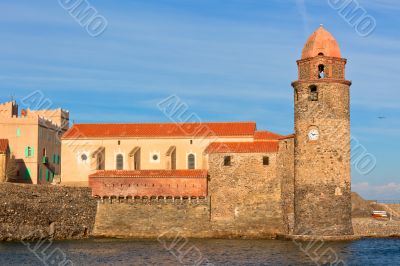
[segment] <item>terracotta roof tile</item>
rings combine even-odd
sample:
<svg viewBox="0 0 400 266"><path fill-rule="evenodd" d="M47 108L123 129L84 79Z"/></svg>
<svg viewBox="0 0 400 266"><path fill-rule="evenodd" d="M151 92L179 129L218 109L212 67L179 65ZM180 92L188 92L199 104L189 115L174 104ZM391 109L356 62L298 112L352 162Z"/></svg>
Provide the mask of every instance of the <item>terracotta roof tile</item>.
<svg viewBox="0 0 400 266"><path fill-rule="evenodd" d="M271 141L269 142L213 142L206 148L205 153L210 153L208 154L215 153L259 153L278 152L278 141Z"/></svg>
<svg viewBox="0 0 400 266"><path fill-rule="evenodd" d="M219 123L178 123L130 124L75 124L63 135L63 139L96 138L119 137L194 137L233 136L253 136L256 129L256 123L252 122L223 122Z"/></svg>
<svg viewBox="0 0 400 266"><path fill-rule="evenodd" d="M6 153L8 151L9 145L8 139L0 139L0 153Z"/></svg>
<svg viewBox="0 0 400 266"><path fill-rule="evenodd" d="M192 178L206 178L208 174L207 170L102 170L88 176L90 177L113 177L117 178L119 177L123 177L152 178L150 177L157 178L177 178L181 177Z"/></svg>
<svg viewBox="0 0 400 266"><path fill-rule="evenodd" d="M291 135L283 136L280 138L278 139L280 140L294 138L295 136L295 134L289 134Z"/></svg>
<svg viewBox="0 0 400 266"><path fill-rule="evenodd" d="M254 140L257 141L263 141L278 140L284 136L267 131L256 131L254 135Z"/></svg>

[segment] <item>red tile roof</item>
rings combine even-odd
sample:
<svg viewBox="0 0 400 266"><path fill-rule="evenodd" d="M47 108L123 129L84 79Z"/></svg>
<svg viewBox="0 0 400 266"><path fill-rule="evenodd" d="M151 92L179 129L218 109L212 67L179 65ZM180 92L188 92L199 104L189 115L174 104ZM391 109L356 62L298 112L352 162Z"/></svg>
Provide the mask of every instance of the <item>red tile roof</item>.
<svg viewBox="0 0 400 266"><path fill-rule="evenodd" d="M0 139L0 153L6 153L8 151L9 145L8 139Z"/></svg>
<svg viewBox="0 0 400 266"><path fill-rule="evenodd" d="M254 140L257 141L265 141L274 140L278 140L284 136L267 131L256 131L254 135Z"/></svg>
<svg viewBox="0 0 400 266"><path fill-rule="evenodd" d="M261 153L278 152L278 142L272 141L268 142L213 142L206 148L205 153L210 153L208 154L215 153Z"/></svg>
<svg viewBox="0 0 400 266"><path fill-rule="evenodd" d="M134 124L75 124L63 135L63 139L95 138L140 137L194 137L237 136L253 136L256 129L256 123L252 122L222 122L218 123L180 123Z"/></svg>
<svg viewBox="0 0 400 266"><path fill-rule="evenodd" d="M102 170L88 176L91 177L117 177L115 178L122 177L132 177L141 178L146 177L151 178L149 177L158 178L177 178L181 177L192 178L206 178L208 174L207 170Z"/></svg>
<svg viewBox="0 0 400 266"><path fill-rule="evenodd" d="M283 136L280 138L278 139L280 140L294 138L295 136L295 134L289 134L291 135Z"/></svg>

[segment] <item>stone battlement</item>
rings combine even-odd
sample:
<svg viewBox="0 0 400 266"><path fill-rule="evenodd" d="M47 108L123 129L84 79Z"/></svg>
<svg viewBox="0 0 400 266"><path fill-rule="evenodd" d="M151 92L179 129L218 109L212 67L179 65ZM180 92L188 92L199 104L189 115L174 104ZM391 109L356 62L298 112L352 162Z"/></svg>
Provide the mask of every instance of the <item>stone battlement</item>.
<svg viewBox="0 0 400 266"><path fill-rule="evenodd" d="M112 204L125 203L139 205L161 205L169 204L178 205L208 205L210 201L209 197L161 197L163 196L155 197L157 196L149 197L145 196L143 197L107 197L99 198L101 197L96 197L97 202L100 204Z"/></svg>

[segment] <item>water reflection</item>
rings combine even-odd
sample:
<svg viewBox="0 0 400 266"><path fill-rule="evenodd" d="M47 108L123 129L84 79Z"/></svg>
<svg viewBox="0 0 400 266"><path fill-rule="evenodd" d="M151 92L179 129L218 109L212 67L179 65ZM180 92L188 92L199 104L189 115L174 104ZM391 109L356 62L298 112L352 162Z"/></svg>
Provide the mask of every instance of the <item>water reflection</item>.
<svg viewBox="0 0 400 266"><path fill-rule="evenodd" d="M198 255L191 246L196 248L202 255L202 265L212 264L217 265L316 265L315 260L292 241L266 240L201 240L189 239L189 244L185 245L183 249L179 250L180 244L169 242L165 245L157 241L141 240L93 239L78 241L61 241L53 243L54 247L61 249L75 265L178 265L182 264L191 265L199 259ZM325 242L320 249L311 249L313 255L321 256L321 250L332 249L346 265L397 265L400 261L400 239L367 239L350 242ZM22 243L0 243L0 265L43 265ZM173 252L165 246L176 248ZM186 253L187 249L192 251ZM177 255L177 250L181 252Z"/></svg>

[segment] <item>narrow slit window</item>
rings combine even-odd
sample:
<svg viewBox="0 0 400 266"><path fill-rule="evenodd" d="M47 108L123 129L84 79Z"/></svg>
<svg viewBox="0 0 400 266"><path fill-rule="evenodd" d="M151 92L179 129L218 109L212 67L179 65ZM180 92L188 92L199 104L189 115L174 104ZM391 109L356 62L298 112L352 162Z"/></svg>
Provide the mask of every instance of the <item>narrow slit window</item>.
<svg viewBox="0 0 400 266"><path fill-rule="evenodd" d="M269 165L269 157L267 156L263 156L263 163L264 167L265 165Z"/></svg>
<svg viewBox="0 0 400 266"><path fill-rule="evenodd" d="M225 156L224 159L224 166L231 166L231 156Z"/></svg>

